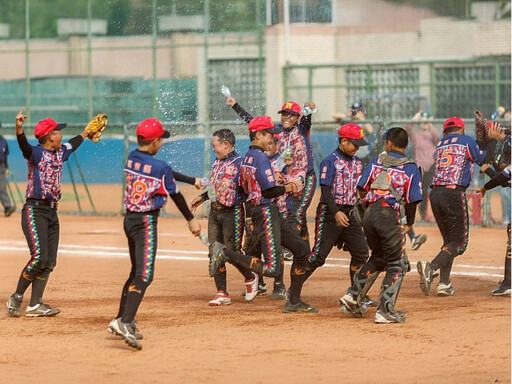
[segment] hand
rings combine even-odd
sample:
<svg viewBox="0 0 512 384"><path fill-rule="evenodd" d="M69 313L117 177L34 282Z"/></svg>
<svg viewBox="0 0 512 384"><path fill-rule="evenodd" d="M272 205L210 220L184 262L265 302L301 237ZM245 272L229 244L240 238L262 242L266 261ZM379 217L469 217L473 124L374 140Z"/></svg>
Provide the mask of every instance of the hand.
<svg viewBox="0 0 512 384"><path fill-rule="evenodd" d="M313 101L309 101L305 103L305 106L310 108L312 110L316 109L316 105Z"/></svg>
<svg viewBox="0 0 512 384"><path fill-rule="evenodd" d="M201 227L198 220L195 218L188 222L188 226L191 233L195 235L197 238L201 232Z"/></svg>
<svg viewBox="0 0 512 384"><path fill-rule="evenodd" d="M483 164L480 169L479 173L483 173L481 174L485 173L485 172L490 166L490 164Z"/></svg>
<svg viewBox="0 0 512 384"><path fill-rule="evenodd" d="M297 193L298 191L298 185L293 182L292 182L285 184L285 191L288 193Z"/></svg>
<svg viewBox="0 0 512 384"><path fill-rule="evenodd" d="M16 129L18 134L18 130L21 130L25 121L27 117L27 116L23 114L23 111L24 107L22 107L16 117Z"/></svg>
<svg viewBox="0 0 512 384"><path fill-rule="evenodd" d="M335 215L335 219L338 227L348 227L350 223L349 224L349 220L345 213L338 211Z"/></svg>
<svg viewBox="0 0 512 384"><path fill-rule="evenodd" d="M419 120L421 117L421 115L423 111L421 110L419 111L413 116L412 120Z"/></svg>
<svg viewBox="0 0 512 384"><path fill-rule="evenodd" d="M482 188L472 188L472 190L476 192L481 194L483 198L485 195L487 190L486 190L484 186L480 187Z"/></svg>
<svg viewBox="0 0 512 384"><path fill-rule="evenodd" d="M203 202L201 195L195 197L190 204L190 209L193 214L196 210Z"/></svg>
<svg viewBox="0 0 512 384"><path fill-rule="evenodd" d="M232 96L227 96L225 102L228 106L232 107L237 103L236 99Z"/></svg>
<svg viewBox="0 0 512 384"><path fill-rule="evenodd" d="M10 175L11 173L10 169L6 168L5 173L6 175Z"/></svg>
<svg viewBox="0 0 512 384"><path fill-rule="evenodd" d="M491 126L491 127L488 128L488 135L490 139L496 139L500 141L504 141L506 137L506 135L501 128L500 123L497 122L493 122Z"/></svg>
<svg viewBox="0 0 512 384"><path fill-rule="evenodd" d="M196 189L200 190L204 190L206 187L206 185L203 185L201 182L201 178L195 178L194 187L195 185Z"/></svg>
<svg viewBox="0 0 512 384"><path fill-rule="evenodd" d="M274 172L275 177L277 185L278 184L282 184L283 182L283 176L282 172Z"/></svg>

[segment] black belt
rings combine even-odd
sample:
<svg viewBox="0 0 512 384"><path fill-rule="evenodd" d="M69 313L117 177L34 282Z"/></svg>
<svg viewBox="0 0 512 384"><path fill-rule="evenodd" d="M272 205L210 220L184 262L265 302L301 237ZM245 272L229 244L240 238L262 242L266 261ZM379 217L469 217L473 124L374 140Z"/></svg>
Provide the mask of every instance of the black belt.
<svg viewBox="0 0 512 384"><path fill-rule="evenodd" d="M229 212L234 210L235 208L235 206L229 207L217 202L212 202L210 206L210 209L216 212Z"/></svg>
<svg viewBox="0 0 512 384"><path fill-rule="evenodd" d="M27 198L26 201L27 204L33 206L46 206L52 209L57 209L58 205L58 202L39 199L37 199Z"/></svg>
<svg viewBox="0 0 512 384"><path fill-rule="evenodd" d="M442 188L454 190L461 191L466 191L467 187L462 186L458 185L432 185L431 187L432 189L437 188Z"/></svg>

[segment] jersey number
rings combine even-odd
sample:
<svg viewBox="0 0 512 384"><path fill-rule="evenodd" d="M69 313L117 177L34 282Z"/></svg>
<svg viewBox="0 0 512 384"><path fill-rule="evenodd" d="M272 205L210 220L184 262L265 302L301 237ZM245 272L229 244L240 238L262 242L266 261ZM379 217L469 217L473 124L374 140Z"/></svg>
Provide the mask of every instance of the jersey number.
<svg viewBox="0 0 512 384"><path fill-rule="evenodd" d="M132 193L131 195L130 202L135 205L139 203L143 198L144 197L147 190L147 188L146 184L141 181L136 181L133 185Z"/></svg>
<svg viewBox="0 0 512 384"><path fill-rule="evenodd" d="M447 149L443 151L440 157L440 166L443 167L447 167L451 165L454 161L453 149Z"/></svg>

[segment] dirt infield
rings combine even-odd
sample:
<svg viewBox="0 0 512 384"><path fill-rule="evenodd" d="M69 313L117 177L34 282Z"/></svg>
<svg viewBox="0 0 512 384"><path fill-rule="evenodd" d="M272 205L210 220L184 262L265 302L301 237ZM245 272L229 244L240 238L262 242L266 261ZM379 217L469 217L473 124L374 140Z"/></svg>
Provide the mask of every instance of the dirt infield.
<svg viewBox="0 0 512 384"><path fill-rule="evenodd" d="M239 295L245 285L235 268L228 267L228 286L233 302L232 306L208 307L207 303L215 293L213 281L208 277L206 250L199 241L187 233L184 220L162 218L159 224L159 250L154 280L138 312L139 327L144 336L142 352L134 352L119 339L106 332L106 327L117 311L120 291L129 271L129 262L121 217L61 216L61 241L58 265L50 280L44 299L62 310L56 318L9 318L5 310L5 301L15 288L20 271L28 259L27 247L21 230L20 213L1 219L0 250L3 274L0 283L1 306L0 325L3 332L0 360L0 383L25 383L37 380L49 383L306 383L478 383L511 382L511 300L507 298L488 296L503 274L506 234L505 229L471 229L469 249L455 262L453 281L457 294L452 297L423 296L414 266L419 259L432 259L442 242L436 227L417 227L417 232L429 234L428 242L418 251L408 250L413 269L405 278L396 308L407 312L406 324L377 325L373 322L375 309L371 307L366 318L357 319L340 312L334 300L344 294L348 284L348 253L334 250L325 266L318 270L306 284L303 291L304 300L320 308L319 314L281 314L283 301L272 301L262 295L249 304ZM375 298L378 291L375 286L370 293ZM284 281L289 283L289 264Z"/></svg>

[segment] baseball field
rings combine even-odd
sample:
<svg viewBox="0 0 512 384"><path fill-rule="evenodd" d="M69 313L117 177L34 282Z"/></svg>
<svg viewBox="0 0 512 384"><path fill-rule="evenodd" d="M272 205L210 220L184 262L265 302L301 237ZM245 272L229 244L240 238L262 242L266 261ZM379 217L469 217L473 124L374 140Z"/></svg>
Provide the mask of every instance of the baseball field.
<svg viewBox="0 0 512 384"><path fill-rule="evenodd" d="M335 300L343 295L348 285L348 253L334 249L326 265L317 271L303 288L303 299L321 309L318 314L285 314L281 312L284 303L261 295L248 304L240 294L244 288L242 278L234 268L228 265L228 286L233 302L230 306L210 307L206 304L215 294L214 281L208 276L206 248L188 232L183 219L161 218L159 225L159 248L154 282L149 288L137 316L140 330L144 336L142 352L133 351L119 338L106 332L108 323L117 313L119 296L130 267L125 236L122 230L122 217L60 215L61 237L57 268L51 277L45 296L46 302L62 311L53 318L9 318L4 308L0 316L0 325L4 332L0 357L0 383L21 383L41 381L49 383L311 383L505 383L511 380L511 302L509 297L491 297L489 293L502 278L506 243L506 229L471 228L468 251L454 263L453 284L457 292L454 297L436 297L434 288L428 298L420 290L415 264L420 259L432 259L441 245L441 239L436 226L417 226L417 233L428 233L428 241L418 251L407 250L414 269L406 275L396 308L407 312L405 324L378 325L374 323L375 308L370 308L366 318L358 319L341 312ZM0 219L2 272L0 295L4 302L14 290L21 270L28 259L27 246L21 230L20 216L18 212L9 218ZM380 278L369 294L375 299L378 294ZM285 283L289 284L289 264L286 264ZM200 222L206 228L206 219ZM25 297L23 309L29 300Z"/></svg>

